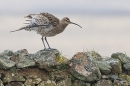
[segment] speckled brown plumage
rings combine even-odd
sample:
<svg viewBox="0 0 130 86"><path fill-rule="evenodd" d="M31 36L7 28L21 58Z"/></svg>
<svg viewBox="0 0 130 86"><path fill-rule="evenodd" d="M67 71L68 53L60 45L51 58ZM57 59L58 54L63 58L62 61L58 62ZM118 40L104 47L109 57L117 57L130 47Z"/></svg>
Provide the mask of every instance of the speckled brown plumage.
<svg viewBox="0 0 130 86"><path fill-rule="evenodd" d="M26 26L20 28L20 29L13 31L10 32L20 31L18 30L24 30L22 29L29 31L35 31L39 34L42 35L42 39L44 46L45 51L46 49L46 45L45 47L44 38L50 50L50 47L47 41L46 37L49 37L54 36L58 34L63 32L69 23L70 24L74 24L80 27L79 25L70 21L68 17L64 17L64 18L60 20L56 17L51 14L47 13L42 13L38 14L30 14L24 17L29 19L25 21L29 21L28 22Z"/></svg>
<svg viewBox="0 0 130 86"><path fill-rule="evenodd" d="M39 13L42 15L47 17L53 26L57 26L58 25L60 20L56 17L51 14L47 13Z"/></svg>

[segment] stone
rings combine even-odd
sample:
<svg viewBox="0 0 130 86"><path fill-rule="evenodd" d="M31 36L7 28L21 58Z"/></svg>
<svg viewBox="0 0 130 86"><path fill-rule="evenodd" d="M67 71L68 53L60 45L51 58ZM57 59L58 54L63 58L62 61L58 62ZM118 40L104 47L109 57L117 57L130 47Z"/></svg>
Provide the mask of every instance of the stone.
<svg viewBox="0 0 130 86"><path fill-rule="evenodd" d="M26 86L35 86L35 84L34 84L32 79L27 79L25 83L23 84ZM44 85L43 84L43 86L44 86Z"/></svg>
<svg viewBox="0 0 130 86"><path fill-rule="evenodd" d="M102 79L97 82L91 85L94 86L112 86L112 81L110 80Z"/></svg>
<svg viewBox="0 0 130 86"><path fill-rule="evenodd" d="M12 74L8 74L3 78L2 82L3 80L3 83L5 83L13 81L24 82L25 80L25 79L22 75L18 74L10 73Z"/></svg>
<svg viewBox="0 0 130 86"><path fill-rule="evenodd" d="M0 54L0 58L7 59L11 60L9 59L14 56L14 55L13 51L10 50L6 50L1 53Z"/></svg>
<svg viewBox="0 0 130 86"><path fill-rule="evenodd" d="M123 80L126 80L128 85L130 85L130 75L128 75L124 73L122 74L120 74L119 77L120 78Z"/></svg>
<svg viewBox="0 0 130 86"><path fill-rule="evenodd" d="M99 68L101 73L104 74L109 74L110 73L112 68L110 67L112 66L110 66L104 62L97 61L97 65Z"/></svg>
<svg viewBox="0 0 130 86"><path fill-rule="evenodd" d="M45 86L45 83L44 85L45 81L41 81L38 85L39 86Z"/></svg>
<svg viewBox="0 0 130 86"><path fill-rule="evenodd" d="M3 82L0 80L0 86L4 86Z"/></svg>
<svg viewBox="0 0 130 86"><path fill-rule="evenodd" d="M17 68L21 68L30 67L34 67L35 65L35 61L32 59L27 55L19 55L18 62L16 65Z"/></svg>
<svg viewBox="0 0 130 86"><path fill-rule="evenodd" d="M50 80L46 80L48 81L43 81L38 84L38 86L57 86L55 82Z"/></svg>
<svg viewBox="0 0 130 86"><path fill-rule="evenodd" d="M36 84L38 84L42 81L41 78L37 78L32 81Z"/></svg>
<svg viewBox="0 0 130 86"><path fill-rule="evenodd" d="M71 86L71 79L69 78L65 78L65 79L58 82L56 86Z"/></svg>
<svg viewBox="0 0 130 86"><path fill-rule="evenodd" d="M90 82L99 80L101 78L101 74L99 69L94 59L89 52L79 52L75 54L70 61L69 67L70 65L70 71L73 76L81 80Z"/></svg>
<svg viewBox="0 0 130 86"><path fill-rule="evenodd" d="M37 64L38 68L42 69L43 68L48 71L51 71L52 67L60 64L57 60L57 58L56 54L59 54L59 51L55 49L53 50L46 50L48 51L41 50L34 54L34 57L33 55L35 62L36 60L36 66Z"/></svg>
<svg viewBox="0 0 130 86"><path fill-rule="evenodd" d="M12 50L6 50L2 52L2 55L7 56L13 56L14 54Z"/></svg>
<svg viewBox="0 0 130 86"><path fill-rule="evenodd" d="M109 79L109 76L107 75L102 75L102 77L100 78L105 79Z"/></svg>
<svg viewBox="0 0 130 86"><path fill-rule="evenodd" d="M17 51L16 50L15 55L24 55L29 54L27 50L26 49L22 49Z"/></svg>
<svg viewBox="0 0 130 86"><path fill-rule="evenodd" d="M6 85L7 86L24 86L24 84L20 82L11 82Z"/></svg>
<svg viewBox="0 0 130 86"><path fill-rule="evenodd" d="M117 52L118 53L113 53L111 56L112 58L119 59L121 62L123 64L129 61L128 60L127 58L129 57L125 55L125 54Z"/></svg>
<svg viewBox="0 0 130 86"><path fill-rule="evenodd" d="M113 81L115 82L111 85L114 86L128 86L128 84L126 80L120 80L118 79Z"/></svg>
<svg viewBox="0 0 130 86"><path fill-rule="evenodd" d="M122 73L122 68L121 61L118 59L112 58L108 58L102 61L104 61L104 62L110 66L111 66L112 70L111 68L111 72L114 74L117 73L118 74Z"/></svg>
<svg viewBox="0 0 130 86"><path fill-rule="evenodd" d="M5 69L6 70L11 68L15 66L15 62L8 59L0 58L0 69Z"/></svg>
<svg viewBox="0 0 130 86"><path fill-rule="evenodd" d="M102 60L102 56L97 52L93 51L89 51L89 56L90 54L92 58L93 57L95 60L99 61Z"/></svg>
<svg viewBox="0 0 130 86"><path fill-rule="evenodd" d="M32 75L26 76L27 80L26 79L25 85L29 85L34 86L37 84L38 84L42 81L41 78L37 77L39 76Z"/></svg>
<svg viewBox="0 0 130 86"><path fill-rule="evenodd" d="M130 70L130 61L126 62L128 63L123 64L123 66L125 69L126 70Z"/></svg>
<svg viewBox="0 0 130 86"><path fill-rule="evenodd" d="M91 83L86 82L78 80L75 80L72 84L72 86L91 86Z"/></svg>
<svg viewBox="0 0 130 86"><path fill-rule="evenodd" d="M109 74L108 77L109 75L109 79L114 80L118 79L119 78L118 74Z"/></svg>

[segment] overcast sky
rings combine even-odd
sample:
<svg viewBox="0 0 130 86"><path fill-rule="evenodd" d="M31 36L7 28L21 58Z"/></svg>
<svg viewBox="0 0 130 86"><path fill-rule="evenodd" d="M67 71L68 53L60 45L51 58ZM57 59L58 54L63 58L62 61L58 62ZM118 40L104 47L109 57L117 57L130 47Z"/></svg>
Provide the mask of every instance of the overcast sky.
<svg viewBox="0 0 130 86"><path fill-rule="evenodd" d="M118 15L122 14L129 15L130 13L130 0L68 0L70 1L66 0L7 0L0 0L0 14L5 14L3 15L11 14L16 15L21 14L21 15L29 13L47 12L55 13L59 13L64 14L64 13L81 14L118 14Z"/></svg>

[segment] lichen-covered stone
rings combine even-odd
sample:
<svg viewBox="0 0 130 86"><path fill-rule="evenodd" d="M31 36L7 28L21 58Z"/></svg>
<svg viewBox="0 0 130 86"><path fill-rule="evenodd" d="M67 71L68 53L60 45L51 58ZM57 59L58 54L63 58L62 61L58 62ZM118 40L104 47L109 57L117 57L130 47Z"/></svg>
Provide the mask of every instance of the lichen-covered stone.
<svg viewBox="0 0 130 86"><path fill-rule="evenodd" d="M70 71L72 75L81 80L91 82L92 81L99 80L101 78L101 74L97 65L94 61L94 59L89 52L79 52L73 56L69 65L70 65L71 69Z"/></svg>
<svg viewBox="0 0 130 86"><path fill-rule="evenodd" d="M39 86L57 86L55 82L50 80L46 80L48 81L42 81L42 82L37 85Z"/></svg>
<svg viewBox="0 0 130 86"><path fill-rule="evenodd" d="M9 84L8 82L6 86L24 86L24 84L20 82L10 82Z"/></svg>
<svg viewBox="0 0 130 86"><path fill-rule="evenodd" d="M17 81L24 82L25 80L25 79L22 75L10 73L11 74L8 74L4 77L2 81L4 82L2 83L5 83L13 81Z"/></svg>
<svg viewBox="0 0 130 86"><path fill-rule="evenodd" d="M129 86L130 84L130 75L128 75L124 73L125 74L120 74L119 77L120 78L123 80L126 80Z"/></svg>
<svg viewBox="0 0 130 86"><path fill-rule="evenodd" d="M45 86L45 83L44 85L45 81L41 81L38 85L39 86Z"/></svg>
<svg viewBox="0 0 130 86"><path fill-rule="evenodd" d="M71 86L71 82L72 83L70 78L65 78L65 79L58 82L56 86Z"/></svg>
<svg viewBox="0 0 130 86"><path fill-rule="evenodd" d="M7 56L11 56L14 55L13 51L9 50L6 50L2 52L1 55Z"/></svg>
<svg viewBox="0 0 130 86"><path fill-rule="evenodd" d="M102 75L102 77L100 78L105 79L109 79L109 76L107 75Z"/></svg>
<svg viewBox="0 0 130 86"><path fill-rule="evenodd" d="M110 66L104 62L96 61L97 65L99 68L102 74L109 74L110 73L112 68L110 67L112 66Z"/></svg>
<svg viewBox="0 0 130 86"><path fill-rule="evenodd" d="M111 70L112 73L120 73L118 74L122 73L122 66L120 60L112 58L106 58L108 59L103 60L106 64L110 65L112 69Z"/></svg>
<svg viewBox="0 0 130 86"><path fill-rule="evenodd" d="M9 69L15 66L15 62L12 61L8 59L0 58L0 69L6 69L4 70Z"/></svg>
<svg viewBox="0 0 130 86"><path fill-rule="evenodd" d="M14 56L14 55L13 51L9 50L6 50L1 53L0 54L0 58L2 59L6 59L10 60L10 58Z"/></svg>
<svg viewBox="0 0 130 86"><path fill-rule="evenodd" d="M75 80L72 84L71 86L91 86L91 83L86 82L77 80Z"/></svg>
<svg viewBox="0 0 130 86"><path fill-rule="evenodd" d="M0 80L0 86L4 86L3 82Z"/></svg>
<svg viewBox="0 0 130 86"><path fill-rule="evenodd" d="M89 56L93 57L94 59L98 61L102 60L102 56L97 52L93 51L89 51Z"/></svg>
<svg viewBox="0 0 130 86"><path fill-rule="evenodd" d="M26 49L22 49L17 51L16 50L15 55L24 55L29 54L27 50Z"/></svg>
<svg viewBox="0 0 130 86"><path fill-rule="evenodd" d="M91 85L94 86L112 86L112 81L110 80L102 79L97 82Z"/></svg>
<svg viewBox="0 0 130 86"><path fill-rule="evenodd" d="M112 86L128 86L128 84L126 80L122 80L116 79L118 80L114 80L114 82Z"/></svg>
<svg viewBox="0 0 130 86"><path fill-rule="evenodd" d="M49 50L47 51L42 50L38 51L38 52L34 54L34 60L35 60L38 67L39 68L43 68L48 71L49 71L52 69L50 68L59 64L59 62L57 60L56 54L60 52L57 50Z"/></svg>
<svg viewBox="0 0 130 86"><path fill-rule="evenodd" d="M108 77L109 75L109 79L114 80L118 79L119 78L118 74L109 74Z"/></svg>
<svg viewBox="0 0 130 86"><path fill-rule="evenodd" d="M112 58L119 59L121 62L123 64L129 61L128 60L127 58L129 57L125 55L125 54L117 52L118 53L113 53L111 56Z"/></svg>
<svg viewBox="0 0 130 86"><path fill-rule="evenodd" d="M25 76L27 79L25 83L23 84L28 85L35 86L35 85L40 83L42 80L42 79L37 76L33 75L29 75L31 76Z"/></svg>
<svg viewBox="0 0 130 86"><path fill-rule="evenodd" d="M35 84L39 84L41 82L41 78L35 78L37 79L33 79L33 81Z"/></svg>
<svg viewBox="0 0 130 86"><path fill-rule="evenodd" d="M128 63L123 64L123 66L126 70L130 70L130 61L126 62Z"/></svg>
<svg viewBox="0 0 130 86"><path fill-rule="evenodd" d="M35 61L32 59L27 55L19 55L18 59L18 63L16 65L17 68L20 68L31 67L35 66Z"/></svg>
<svg viewBox="0 0 130 86"><path fill-rule="evenodd" d="M71 60L69 60L64 57L60 54L58 50L54 49L52 50L50 49L45 51L41 50L34 54L29 54L27 50L25 48L14 53L10 50L5 50L4 52L0 53L0 86L129 86L130 84L130 57L122 53L118 53L112 54L111 58L105 57L107 58L102 58L102 56L96 52L95 51L83 52L79 52L74 55Z"/></svg>
<svg viewBox="0 0 130 86"><path fill-rule="evenodd" d="M32 79L27 79L25 83L23 84L26 86L35 86L35 84L34 84ZM43 86L44 86L44 85L43 84Z"/></svg>

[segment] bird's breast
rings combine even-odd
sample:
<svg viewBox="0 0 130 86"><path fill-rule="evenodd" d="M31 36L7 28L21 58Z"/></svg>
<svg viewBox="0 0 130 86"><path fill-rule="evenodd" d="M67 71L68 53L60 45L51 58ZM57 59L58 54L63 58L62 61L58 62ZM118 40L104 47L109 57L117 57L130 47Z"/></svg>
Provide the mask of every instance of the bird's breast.
<svg viewBox="0 0 130 86"><path fill-rule="evenodd" d="M57 27L55 27L49 30L48 30L44 31L46 30L42 31L41 35L47 37L49 37L54 36L63 32L64 30L64 29Z"/></svg>

